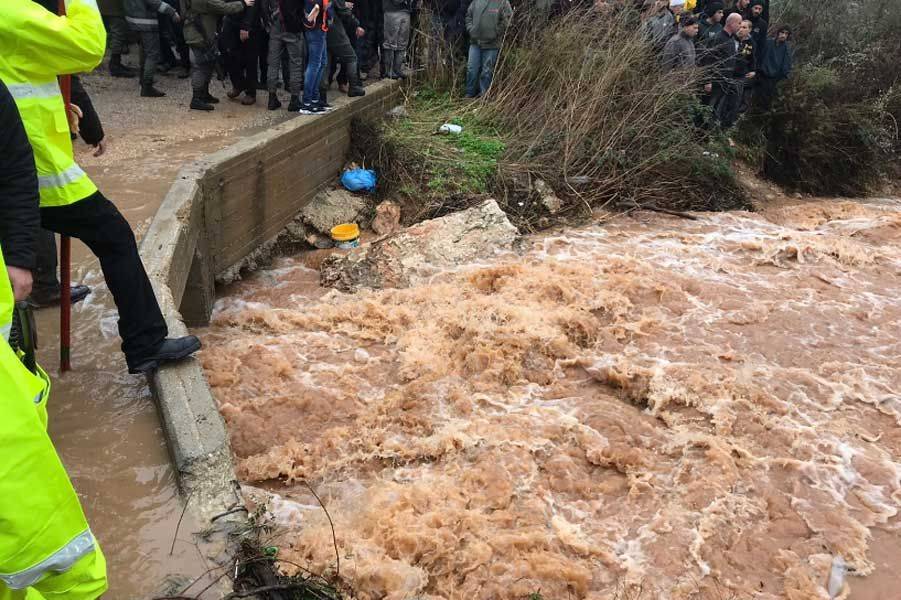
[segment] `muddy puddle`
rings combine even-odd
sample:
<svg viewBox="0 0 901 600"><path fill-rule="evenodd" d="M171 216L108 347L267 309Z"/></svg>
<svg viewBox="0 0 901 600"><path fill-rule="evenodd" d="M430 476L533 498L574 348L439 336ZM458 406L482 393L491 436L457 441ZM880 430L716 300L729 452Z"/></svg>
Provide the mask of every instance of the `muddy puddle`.
<svg viewBox="0 0 901 600"><path fill-rule="evenodd" d="M901 470L901 204L812 203L757 213L703 214L695 221L642 213L597 226L527 239L525 251L440 273L408 289L343 294L318 288L318 274L298 258L287 258L228 289L203 337L205 370L228 426L240 476L251 496L266 498L278 528L272 539L283 559L322 573L336 568L330 523L302 481L317 489L334 521L343 577L363 599L438 599L591 598L827 599L830 569L839 556L851 568L836 598L894 598L899 590Z"/></svg>

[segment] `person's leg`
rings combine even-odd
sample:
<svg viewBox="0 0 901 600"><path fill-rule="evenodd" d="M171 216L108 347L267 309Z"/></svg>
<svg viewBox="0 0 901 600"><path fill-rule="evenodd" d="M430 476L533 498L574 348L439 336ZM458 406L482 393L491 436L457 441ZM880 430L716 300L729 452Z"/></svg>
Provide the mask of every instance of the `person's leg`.
<svg viewBox="0 0 901 600"><path fill-rule="evenodd" d="M487 93L493 80L493 73L497 60L499 51L496 47L492 49L481 49L481 71L479 84L481 96Z"/></svg>
<svg viewBox="0 0 901 600"><path fill-rule="evenodd" d="M54 233L43 228L38 235L36 252L37 258L36 267L33 273L33 285L32 294L40 298L49 297L58 297L60 292L60 285L57 275L57 247Z"/></svg>
<svg viewBox="0 0 901 600"><path fill-rule="evenodd" d="M259 32L255 30L250 32L250 36L247 41L242 44L241 54L242 58L244 81L244 90L246 97L242 103L247 104L252 104L251 100L255 100L256 96L259 79L258 71L259 51Z"/></svg>
<svg viewBox="0 0 901 600"><path fill-rule="evenodd" d="M323 55L326 50L326 38L325 33L319 28L305 31L305 40L307 52L307 64L304 76L303 99L303 105L305 109L311 107L319 102L319 85L322 67L323 67Z"/></svg>
<svg viewBox="0 0 901 600"><path fill-rule="evenodd" d="M130 369L139 365L158 350L169 332L139 254L134 235L128 223L115 206L98 191L88 198L67 206L41 208L42 226L53 231L82 240L98 258L108 287L113 297L119 313L118 327L124 353Z"/></svg>
<svg viewBox="0 0 901 600"><path fill-rule="evenodd" d="M267 52L268 56L267 61L266 84L269 97L267 107L270 110L275 110L281 107L281 103L278 99L277 92L279 77L279 73L282 63L282 56L285 51L284 35L281 30L280 22L276 21L273 25L268 38Z"/></svg>
<svg viewBox="0 0 901 600"><path fill-rule="evenodd" d="M281 32L281 26L278 24L274 24L269 36L267 67L267 90L271 95L276 94L278 86L280 68L282 63L281 57L286 48L285 34Z"/></svg>
<svg viewBox="0 0 901 600"><path fill-rule="evenodd" d="M160 47L160 66L167 72L177 65L176 57L172 49L174 42L173 23L171 19L166 16L158 16L159 25L158 32Z"/></svg>
<svg viewBox="0 0 901 600"><path fill-rule="evenodd" d="M478 96L479 77L482 60L481 59L481 48L476 43L471 43L469 47L468 59L466 77L466 88L465 93L466 97L473 98Z"/></svg>
<svg viewBox="0 0 901 600"><path fill-rule="evenodd" d="M381 75L384 78L393 76L394 62L394 57L399 45L400 29L401 25L400 12L384 12L384 37L382 58Z"/></svg>
<svg viewBox="0 0 901 600"><path fill-rule="evenodd" d="M160 59L160 40L158 31L141 31L141 44L143 52L142 83L141 95L147 97L160 97L166 94L154 88L154 82L156 70Z"/></svg>
<svg viewBox="0 0 901 600"><path fill-rule="evenodd" d="M209 84L212 78L213 64L210 59L208 51L198 48L191 48L192 67L191 71L192 99L190 104L190 108L196 110L204 110L209 111L215 109L208 99L210 97L209 88Z"/></svg>
<svg viewBox="0 0 901 600"><path fill-rule="evenodd" d="M411 17L410 13L406 12L400 12L399 17L397 47L395 48L392 73L394 78L401 79L405 77L403 70L403 66L406 58L406 52L410 39Z"/></svg>
<svg viewBox="0 0 901 600"><path fill-rule="evenodd" d="M286 86L293 99L299 96L303 88L304 70L304 42L302 34L286 33L284 37L288 60L288 76L286 79Z"/></svg>
<svg viewBox="0 0 901 600"><path fill-rule="evenodd" d="M129 30L126 22L123 17L107 17L106 21L108 34L108 45L110 53L109 71L112 76L130 78L135 76L135 72L122 64L121 59L122 53L127 50Z"/></svg>

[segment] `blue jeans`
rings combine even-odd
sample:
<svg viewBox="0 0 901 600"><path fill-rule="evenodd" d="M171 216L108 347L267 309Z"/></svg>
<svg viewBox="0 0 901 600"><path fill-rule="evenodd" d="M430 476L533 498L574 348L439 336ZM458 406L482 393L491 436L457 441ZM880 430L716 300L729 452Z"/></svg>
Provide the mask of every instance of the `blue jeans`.
<svg viewBox="0 0 901 600"><path fill-rule="evenodd" d="M319 28L305 30L305 35L307 54L307 65L304 76L303 105L315 104L319 102L319 86L323 71L327 61L327 52L326 33Z"/></svg>
<svg viewBox="0 0 901 600"><path fill-rule="evenodd" d="M476 97L485 93L490 86L492 81L494 68L498 57L499 49L482 49L476 44L471 44L469 48L466 82L466 95L469 97Z"/></svg>

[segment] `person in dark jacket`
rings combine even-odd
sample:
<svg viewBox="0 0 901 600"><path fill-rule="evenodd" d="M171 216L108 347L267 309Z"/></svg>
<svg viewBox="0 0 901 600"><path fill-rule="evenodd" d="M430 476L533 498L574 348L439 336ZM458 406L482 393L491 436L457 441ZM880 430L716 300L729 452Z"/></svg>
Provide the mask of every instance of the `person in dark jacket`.
<svg viewBox="0 0 901 600"><path fill-rule="evenodd" d="M718 1L712 1L707 4L699 19L699 30L698 35L695 41L698 48L702 50L710 46L717 37L723 28L724 7L722 3Z"/></svg>
<svg viewBox="0 0 901 600"><path fill-rule="evenodd" d="M766 43L766 49L760 59L755 96L757 106L764 111L769 110L777 91L778 83L788 78L791 74L793 59L793 54L789 42L791 35L791 28L782 25L777 31L775 38L767 38Z"/></svg>
<svg viewBox="0 0 901 600"><path fill-rule="evenodd" d="M320 106L328 108L327 92L330 82L327 74L336 72L339 63L342 69L343 78L348 84L347 94L352 97L366 95L360 81L356 52L350 36L354 39L362 38L366 33L344 0L331 0L330 4L333 8L336 21L329 29L327 33L327 63L325 68L330 70L320 78Z"/></svg>
<svg viewBox="0 0 901 600"><path fill-rule="evenodd" d="M0 129L3 133L0 139L0 186L0 243L16 301L24 300L31 292L33 279L32 272L36 263L36 240L40 226L38 180L33 153L16 105L5 84L0 80Z"/></svg>
<svg viewBox="0 0 901 600"><path fill-rule="evenodd" d="M246 106L255 104L258 85L259 46L261 38L262 25L258 3L245 7L242 13L235 15L228 15L224 18L220 40L220 46L232 88L227 94L229 99L236 100L239 96L244 95L239 101Z"/></svg>
<svg viewBox="0 0 901 600"><path fill-rule="evenodd" d="M681 21L681 32L669 39L664 48L662 58L662 64L665 72L692 69L697 65L696 56L695 39L699 31L698 21L692 16L685 16Z"/></svg>
<svg viewBox="0 0 901 600"><path fill-rule="evenodd" d="M734 13L727 17L725 25L708 52L704 55L704 65L708 72L708 81L705 87L705 92L710 95L705 99L707 103L712 109L715 123L722 127L727 120L733 104L739 101L739 90L736 84L735 74L739 45L736 35L741 26L743 20L738 14Z"/></svg>
<svg viewBox="0 0 901 600"><path fill-rule="evenodd" d="M761 57L764 53L768 34L769 25L763 16L765 8L763 0L753 0L749 9L750 16L744 17L751 22L751 36Z"/></svg>
<svg viewBox="0 0 901 600"><path fill-rule="evenodd" d="M192 64L191 80L192 90L192 99L188 109L194 110L211 111L219 101L208 89L219 58L219 51L217 38L219 17L223 15L239 15L246 6L254 5L254 0L181 0L181 6L184 17L184 30L185 41L189 48Z"/></svg>
<svg viewBox="0 0 901 600"><path fill-rule="evenodd" d="M187 79L190 74L190 65L189 50L184 37L182 21L176 22L166 18L159 16L159 28L161 48L161 59L160 70L165 73L170 73L181 79ZM179 10L179 0L163 0L177 11ZM177 51L178 56L172 51L173 45Z"/></svg>
<svg viewBox="0 0 901 600"><path fill-rule="evenodd" d="M125 18L123 0L98 0L98 5L107 30L108 49L110 54L109 69L111 76L115 77L132 78L136 75L134 70L122 64L121 57L128 49L129 28Z"/></svg>
<svg viewBox="0 0 901 600"><path fill-rule="evenodd" d="M177 22L180 21L180 15L172 6L161 0L125 0L126 21L131 29L139 33L141 41L140 66L141 76L141 97L162 97L166 94L154 87L155 77L161 57L158 14Z"/></svg>
<svg viewBox="0 0 901 600"><path fill-rule="evenodd" d="M508 0L473 0L467 11L466 20L466 28L470 41L466 80L466 96L472 98L484 95L488 90L492 82L494 69L505 33L512 17L512 8Z"/></svg>

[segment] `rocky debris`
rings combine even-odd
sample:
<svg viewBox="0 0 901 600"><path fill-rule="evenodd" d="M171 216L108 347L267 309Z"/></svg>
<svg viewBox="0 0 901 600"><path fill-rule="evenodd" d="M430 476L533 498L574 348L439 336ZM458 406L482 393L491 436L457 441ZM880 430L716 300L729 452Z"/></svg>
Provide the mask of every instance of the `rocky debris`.
<svg viewBox="0 0 901 600"><path fill-rule="evenodd" d="M390 118L395 118L399 119L408 117L409 115L405 105L398 105L387 111L386 115Z"/></svg>
<svg viewBox="0 0 901 600"><path fill-rule="evenodd" d="M375 215L370 228L378 235L386 235L394 233L400 228L401 212L400 206L391 200L380 203L375 210Z"/></svg>
<svg viewBox="0 0 901 600"><path fill-rule="evenodd" d="M533 190L539 195L542 205L547 209L550 214L555 214L562 208L563 204L562 200L557 196L552 188L546 182L541 179L536 179L533 185Z"/></svg>
<svg viewBox="0 0 901 600"><path fill-rule="evenodd" d="M442 217L422 222L397 234L357 248L342 256L331 256L322 263L320 281L323 286L350 292L360 288L399 288L406 287L435 273L438 269L458 266L489 257L500 250L510 250L518 237L518 232L494 200L487 200L478 206Z"/></svg>
<svg viewBox="0 0 901 600"><path fill-rule="evenodd" d="M365 219L371 208L365 198L355 195L344 189L331 189L320 193L308 204L304 207L300 214L303 221L322 234L329 235L331 228L338 224L358 222Z"/></svg>

